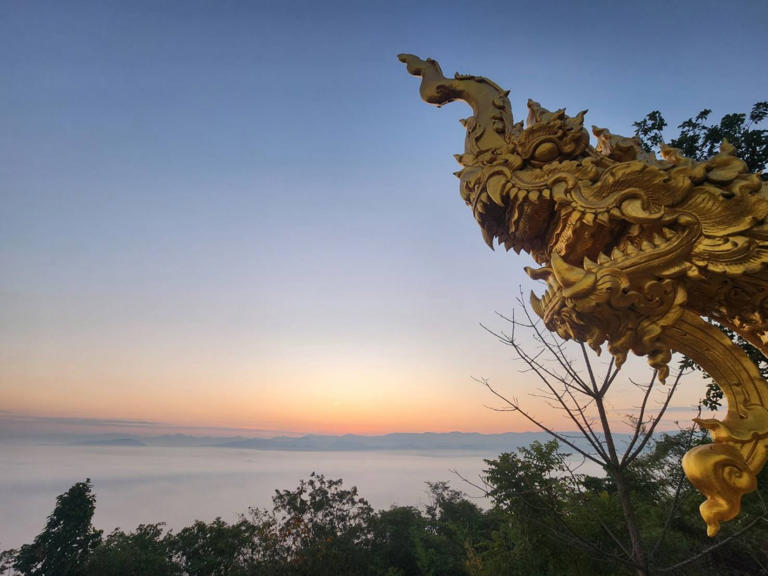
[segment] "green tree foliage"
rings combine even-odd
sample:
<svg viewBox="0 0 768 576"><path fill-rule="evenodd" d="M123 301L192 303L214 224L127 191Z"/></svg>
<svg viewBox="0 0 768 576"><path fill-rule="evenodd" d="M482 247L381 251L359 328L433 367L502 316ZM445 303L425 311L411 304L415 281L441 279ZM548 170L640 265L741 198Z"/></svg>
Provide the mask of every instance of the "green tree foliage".
<svg viewBox="0 0 768 576"><path fill-rule="evenodd" d="M341 480L327 479L321 474L312 473L308 480L302 480L296 490L278 490L273 498L273 511L270 521L279 550L279 554L291 567L291 574L311 576L351 576L364 573L367 566L372 535L371 524L375 512L365 499L358 496L356 487L345 489Z"/></svg>
<svg viewBox="0 0 768 576"><path fill-rule="evenodd" d="M422 574L421 567L423 548L421 541L426 532L427 521L422 512L415 507L405 506L398 507L394 506L387 510L380 511L372 520L372 535L371 548L373 552L373 563L374 573L389 576L418 576Z"/></svg>
<svg viewBox="0 0 768 576"><path fill-rule="evenodd" d="M13 565L15 561L18 551L14 549L9 549L4 551L0 552L0 574L12 574L13 569Z"/></svg>
<svg viewBox="0 0 768 576"><path fill-rule="evenodd" d="M708 158L716 154L723 140L730 142L736 149L737 155L745 161L749 170L753 172L764 172L768 164L768 129L757 128L768 116L768 101L762 101L754 104L748 116L744 113L733 113L724 115L718 123L709 123L710 109L703 110L694 117L687 119L678 126L679 134L668 142L671 147L679 148L685 156L699 160ZM663 131L668 126L660 111L656 110L649 113L641 120L634 123L635 133L640 139L646 151L658 150L663 142Z"/></svg>
<svg viewBox="0 0 768 576"><path fill-rule="evenodd" d="M480 566L479 556L493 529L493 518L473 503L466 499L462 493L454 489L446 482L428 482L432 502L426 506L426 523L425 530L417 541L417 557L420 573L432 576L459 576L476 573Z"/></svg>
<svg viewBox="0 0 768 576"><path fill-rule="evenodd" d="M82 576L86 560L99 543L101 538L101 532L94 529L91 523L95 508L95 500L90 479L74 484L67 492L57 497L55 509L49 517L45 528L34 540L32 544L22 546L17 553L14 565L15 570L25 576Z"/></svg>
<svg viewBox="0 0 768 576"><path fill-rule="evenodd" d="M629 560L629 540L616 488L609 478L573 473L567 463L569 459L554 440L546 443L535 443L514 453L507 453L487 462L488 493L497 509L502 509L508 520L505 531L496 533L495 543L481 558L489 575L558 574L608 575L635 574L635 568ZM696 575L706 573L730 576L767 573L768 555L764 544L768 531L763 526L766 516L763 500L768 494L764 482L759 493L745 497L743 515L722 529L728 531L713 541L706 536L698 512L701 496L685 479L679 464L681 456L695 443L706 442L705 434L688 431L661 437L650 450L640 456L628 470L636 521L648 551L648 574Z"/></svg>
<svg viewBox="0 0 768 576"><path fill-rule="evenodd" d="M558 441L552 440L544 444L536 442L516 453L504 453L496 459L486 461L488 467L485 480L489 486L488 494L497 508L504 512L508 521L503 531L498 534L493 548L494 568L500 574L550 574L567 572L566 568L571 565L572 559L556 553L564 536L571 540L570 534L564 534L562 517L568 507L568 495L574 492L573 478L567 473L564 454L558 452ZM502 563L495 559L498 554Z"/></svg>
<svg viewBox="0 0 768 576"><path fill-rule="evenodd" d="M272 510L254 510L231 525L218 518L209 523L198 521L176 533L164 532L161 524L143 524L130 534L117 529L95 546L75 571L59 572L60 563L39 574L79 574L89 576L295 576L333 574L363 576L548 576L552 575L617 576L636 573L628 551L629 540L615 484L606 476L592 476L571 471L572 458L553 441L534 444L488 461L483 485L491 507L483 509L445 482L428 483L431 500L424 508L396 507L375 513L354 488L345 490L341 481L314 474L293 490L276 491ZM706 441L701 433L683 432L663 437L637 459L629 471L632 498L641 534L649 549L649 574L747 576L767 573L768 560L765 491L744 498L743 516L727 524L714 542L707 538L697 509L702 497L685 481L678 461L691 444ZM0 568L13 574L31 574L11 571L11 563L18 565L21 551L9 550L0 555ZM768 477L760 479L760 487L768 487ZM72 549L71 543L62 542L63 549ZM85 533L99 534L91 528Z"/></svg>
<svg viewBox="0 0 768 576"><path fill-rule="evenodd" d="M244 519L234 524L227 524L220 517L209 523L198 521L174 535L168 535L167 543L170 554L185 576L246 576L258 557L256 534L255 526Z"/></svg>
<svg viewBox="0 0 768 576"><path fill-rule="evenodd" d="M161 524L142 524L132 533L127 534L117 528L95 549L86 562L84 572L84 576L134 576L143 574L157 576L182 576L181 566L173 561L172 552L164 535Z"/></svg>

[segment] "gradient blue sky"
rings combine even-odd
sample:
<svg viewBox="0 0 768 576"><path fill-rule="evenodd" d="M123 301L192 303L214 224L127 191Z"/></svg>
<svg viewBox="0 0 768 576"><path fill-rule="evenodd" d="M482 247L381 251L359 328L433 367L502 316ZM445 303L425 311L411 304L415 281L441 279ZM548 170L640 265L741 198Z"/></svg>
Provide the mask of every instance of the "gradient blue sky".
<svg viewBox="0 0 768 576"><path fill-rule="evenodd" d="M487 75L508 90L518 120L529 96L550 108L591 109L586 121L629 135L632 122L658 107L672 126L708 106L716 117L768 98L768 3L754 2L498 2L0 2L0 408L18 416L150 420L180 426L217 426L305 432L372 432L442 430L502 431L529 427L513 416L489 412L482 404L493 402L470 377L481 376L524 395L525 380L505 349L481 330L478 321L502 328L493 311L511 312L519 289L536 288L521 272L529 257L489 251L459 196L452 154L463 149L462 104L436 109L418 99L418 83L395 57L400 51L438 58L444 70ZM677 404L688 407L700 394L700 384L690 383ZM617 415L629 409L618 400Z"/></svg>

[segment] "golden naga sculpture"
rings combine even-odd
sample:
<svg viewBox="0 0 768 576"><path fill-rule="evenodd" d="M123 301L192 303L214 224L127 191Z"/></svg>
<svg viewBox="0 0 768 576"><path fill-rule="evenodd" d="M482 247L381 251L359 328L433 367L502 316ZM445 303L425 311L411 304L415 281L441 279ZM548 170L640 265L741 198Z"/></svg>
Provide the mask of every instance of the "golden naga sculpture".
<svg viewBox="0 0 768 576"><path fill-rule="evenodd" d="M474 114L462 122L466 129L465 153L457 155L461 194L479 225L486 243L529 252L541 268L526 270L532 278L546 280L548 289L540 299L532 294L531 304L548 328L564 338L585 342L598 352L603 342L620 365L630 351L645 356L664 380L672 351L682 352L703 367L721 387L729 403L725 419L696 419L710 431L714 443L689 450L683 460L684 473L708 499L700 506L710 537L739 513L742 495L756 489L756 477L768 458L768 388L752 361L718 329L702 319L702 315L734 330L762 351L768 353L768 184L749 171L726 141L715 157L701 163L684 157L675 148L661 147L663 160L643 151L636 139L620 137L593 126L598 143L594 148L583 125L586 110L570 118L563 109L551 112L529 99L527 124L514 122L507 92L486 78L466 74L446 79L436 61L405 54L398 56L411 74L421 77L421 98L438 106L459 99L471 105Z"/></svg>

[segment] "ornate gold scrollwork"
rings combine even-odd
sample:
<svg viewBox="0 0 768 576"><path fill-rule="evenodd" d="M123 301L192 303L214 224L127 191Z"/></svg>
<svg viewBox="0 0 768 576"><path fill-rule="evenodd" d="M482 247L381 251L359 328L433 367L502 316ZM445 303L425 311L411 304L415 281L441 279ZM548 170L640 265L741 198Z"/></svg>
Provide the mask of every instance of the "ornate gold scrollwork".
<svg viewBox="0 0 768 576"><path fill-rule="evenodd" d="M726 141L717 155L702 163L683 157L678 150L663 146L661 160L643 150L636 139L613 135L607 129L592 127L599 144L593 149L583 123L586 110L570 118L563 109L551 112L529 99L527 126L514 122L507 92L488 79L464 74L446 79L436 61L402 53L399 57L411 74L422 77L420 92L425 101L437 105L461 99L471 106L474 114L463 122L467 130L464 154L457 155L461 196L470 207L488 245L529 252L542 267L527 270L532 277L548 282L543 297L532 296L532 306L548 327L562 337L585 342L598 350L604 343L620 364L630 351L646 357L664 380L672 350L687 354L717 380L729 404L724 420L700 419L699 424L710 431L714 443L691 450L682 461L686 475L707 498L700 508L712 536L722 523L738 515L742 495L756 489L756 477L768 458L768 386L744 353L701 316L709 317L734 330L765 353L768 349L768 184L749 172Z"/></svg>

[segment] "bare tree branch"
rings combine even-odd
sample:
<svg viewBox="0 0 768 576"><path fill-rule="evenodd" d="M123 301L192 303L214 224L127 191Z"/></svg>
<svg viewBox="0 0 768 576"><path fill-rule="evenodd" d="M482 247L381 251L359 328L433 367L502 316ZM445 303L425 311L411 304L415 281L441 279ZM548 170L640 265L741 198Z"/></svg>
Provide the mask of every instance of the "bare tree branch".
<svg viewBox="0 0 768 576"><path fill-rule="evenodd" d="M663 404L652 423L649 429L640 443L631 454L623 459L622 465L626 466L636 459L651 438L656 428L666 411L674 393L676 390L685 371L680 370L677 375L673 384Z"/></svg>
<svg viewBox="0 0 768 576"><path fill-rule="evenodd" d="M475 379L481 383L494 395L512 407L514 411L519 413L531 423L543 431L562 442L576 451L585 458L601 466L604 463L579 447L560 433L556 432L542 423L522 409L518 404L507 398L494 389L486 379Z"/></svg>
<svg viewBox="0 0 768 576"><path fill-rule="evenodd" d="M708 547L696 554L686 559L671 566L656 569L660 572L669 572L676 570L697 560L737 538L746 532L762 520L768 519L768 514L762 514L754 519L741 529L718 543Z"/></svg>
<svg viewBox="0 0 768 576"><path fill-rule="evenodd" d="M649 556L649 562L653 558L664 540L672 519L677 509L678 504L681 491L686 479L684 474L681 469L679 474L679 478L676 487L672 503L670 507L661 533ZM686 447L690 450L697 426L695 423L690 426ZM701 405L699 405L697 417L701 415Z"/></svg>
<svg viewBox="0 0 768 576"><path fill-rule="evenodd" d="M644 422L643 420L648 401L657 376L657 371L654 369L649 383L645 391L642 401L639 414L635 422L633 436L626 449L621 464L626 466L626 459L628 454L630 454L642 430Z"/></svg>

